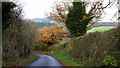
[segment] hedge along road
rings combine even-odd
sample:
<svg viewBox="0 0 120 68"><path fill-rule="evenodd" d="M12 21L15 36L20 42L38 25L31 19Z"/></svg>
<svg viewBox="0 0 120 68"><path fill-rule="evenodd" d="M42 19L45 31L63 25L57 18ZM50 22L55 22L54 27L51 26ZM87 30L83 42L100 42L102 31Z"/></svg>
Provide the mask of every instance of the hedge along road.
<svg viewBox="0 0 120 68"><path fill-rule="evenodd" d="M32 53L35 55L40 57L35 61L27 66L26 68L63 68L59 61L52 57L47 55L35 53Z"/></svg>

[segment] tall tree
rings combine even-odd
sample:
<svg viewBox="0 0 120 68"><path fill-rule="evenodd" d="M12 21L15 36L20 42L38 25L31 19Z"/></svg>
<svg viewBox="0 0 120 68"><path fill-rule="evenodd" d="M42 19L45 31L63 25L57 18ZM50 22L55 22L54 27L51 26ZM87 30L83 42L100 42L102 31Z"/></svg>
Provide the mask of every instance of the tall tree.
<svg viewBox="0 0 120 68"><path fill-rule="evenodd" d="M86 17L85 13L86 15L85 11L85 7L84 4L83 6L84 2L73 2L73 9L69 11L68 16L65 23L66 23L66 27L68 28L70 32L70 36L75 37L77 37L85 34L86 32L86 26L92 18L88 17Z"/></svg>
<svg viewBox="0 0 120 68"><path fill-rule="evenodd" d="M82 35L86 32L86 28L87 28L91 29L89 27L95 23L96 22L100 20L102 15L104 14L104 9L105 9L112 6L114 3L115 5L116 0L107 0L109 1L104 0L93 2L91 2L87 0L82 0L83 2L82 4L81 2L81 6L79 3L79 7L77 7L78 6L73 3L71 4L72 1L64 0L66 1L61 0L63 1L57 3L55 6L55 8L53 8L53 12L50 12L50 14L48 14L51 19L59 22L64 22L69 30L71 34L72 35L76 37ZM75 12L79 12L78 13L80 12L81 15L79 15ZM78 24L76 25L75 22L80 22L79 23L79 26ZM81 18L78 18L78 21L76 18L81 16ZM78 28L80 30L74 30ZM82 7L82 9L77 9L80 8L81 8L82 5ZM72 20L74 21L73 23L72 24ZM89 26L86 25L90 24L89 25ZM74 8L78 8L76 9ZM67 14L68 12L68 16ZM77 20L75 21L73 20ZM71 28L70 26L71 24ZM74 26L75 24L76 26Z"/></svg>
<svg viewBox="0 0 120 68"><path fill-rule="evenodd" d="M8 26L9 28L10 22L7 22L10 20L11 16L11 15L13 8L17 6L15 3L11 2L2 2L2 28L3 30L7 28Z"/></svg>

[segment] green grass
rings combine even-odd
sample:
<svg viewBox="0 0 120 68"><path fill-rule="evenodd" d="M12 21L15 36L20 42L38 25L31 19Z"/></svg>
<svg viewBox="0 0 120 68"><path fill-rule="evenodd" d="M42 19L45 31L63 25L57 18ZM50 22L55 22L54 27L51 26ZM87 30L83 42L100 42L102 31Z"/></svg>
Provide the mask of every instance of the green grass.
<svg viewBox="0 0 120 68"><path fill-rule="evenodd" d="M101 27L96 27L91 29L87 31L87 33L90 32L102 32L112 29L117 27L104 26Z"/></svg>
<svg viewBox="0 0 120 68"><path fill-rule="evenodd" d="M75 61L73 61L75 60L67 56L63 53L64 54L58 54L54 52L42 52L36 51L34 52L39 53L46 54L52 56L56 58L60 61L63 66L84 66L85 64L85 62L80 63L80 64Z"/></svg>
<svg viewBox="0 0 120 68"><path fill-rule="evenodd" d="M7 61L3 63L2 66L15 66L15 63L12 61Z"/></svg>
<svg viewBox="0 0 120 68"><path fill-rule="evenodd" d="M30 63L36 60L38 57L34 55L30 55L30 57L24 59L20 59L15 61L16 60L10 60L3 63L2 66L25 66Z"/></svg>

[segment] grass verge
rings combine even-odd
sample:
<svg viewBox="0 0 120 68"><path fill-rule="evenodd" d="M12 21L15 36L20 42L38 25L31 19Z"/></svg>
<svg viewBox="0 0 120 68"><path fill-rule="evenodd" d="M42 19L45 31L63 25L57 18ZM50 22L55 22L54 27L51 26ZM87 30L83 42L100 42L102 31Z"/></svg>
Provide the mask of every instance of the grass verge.
<svg viewBox="0 0 120 68"><path fill-rule="evenodd" d="M79 64L71 58L67 56L66 57L64 53L62 54L58 54L54 52L46 52L34 51L36 53L44 54L49 55L55 58L60 61L60 63L64 66L84 66L85 64L86 63L81 63Z"/></svg>
<svg viewBox="0 0 120 68"><path fill-rule="evenodd" d="M12 60L4 62L2 65L3 66L25 66L29 64L39 58L37 57L39 56L31 55L30 56L30 57L24 59L20 59L15 61Z"/></svg>

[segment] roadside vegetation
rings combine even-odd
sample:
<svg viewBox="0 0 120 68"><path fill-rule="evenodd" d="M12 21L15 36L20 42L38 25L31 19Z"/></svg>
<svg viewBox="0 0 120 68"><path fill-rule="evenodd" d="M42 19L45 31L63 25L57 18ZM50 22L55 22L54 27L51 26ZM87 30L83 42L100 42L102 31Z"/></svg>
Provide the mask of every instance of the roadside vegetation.
<svg viewBox="0 0 120 68"><path fill-rule="evenodd" d="M37 37L38 32L37 29L37 25L33 24L33 22L29 20L23 20L22 17L22 8L23 7L19 6L13 2L2 2L2 13L3 11L2 16L2 64L6 66L7 66L11 65L9 66L15 65L20 62L23 63L25 61L26 63L26 61L30 62L34 60L35 59L37 59L33 56L30 56L33 49L33 47L35 44L35 40L38 36ZM24 60L21 59L26 59ZM14 9L15 8L17 9Z"/></svg>
<svg viewBox="0 0 120 68"><path fill-rule="evenodd" d="M5 61L3 64L3 66L26 66L34 61L38 59L38 56L34 55L31 55L27 58L14 60L13 62L13 60Z"/></svg>

